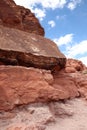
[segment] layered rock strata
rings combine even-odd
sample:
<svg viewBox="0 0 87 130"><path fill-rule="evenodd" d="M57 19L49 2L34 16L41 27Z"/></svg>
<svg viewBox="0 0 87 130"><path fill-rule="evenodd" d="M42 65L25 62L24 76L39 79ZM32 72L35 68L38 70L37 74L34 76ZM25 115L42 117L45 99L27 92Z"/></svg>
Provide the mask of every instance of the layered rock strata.
<svg viewBox="0 0 87 130"><path fill-rule="evenodd" d="M65 57L59 50L55 43L50 40L38 35L34 34L32 34L20 31L21 30L11 29L6 27L0 26L0 62L1 62L0 64L11 65L17 65L30 67L34 67L48 69L52 69L56 66L60 67L59 68L59 69L64 68L66 62L66 58Z"/></svg>
<svg viewBox="0 0 87 130"><path fill-rule="evenodd" d="M43 70L41 69L29 68L17 66L0 66L0 112L2 111L6 111L11 110L16 107L22 105L26 105L31 103L42 102L46 102L62 100L73 98L79 96L78 90L74 80L68 75L64 74L59 74L53 77L53 76L50 71Z"/></svg>

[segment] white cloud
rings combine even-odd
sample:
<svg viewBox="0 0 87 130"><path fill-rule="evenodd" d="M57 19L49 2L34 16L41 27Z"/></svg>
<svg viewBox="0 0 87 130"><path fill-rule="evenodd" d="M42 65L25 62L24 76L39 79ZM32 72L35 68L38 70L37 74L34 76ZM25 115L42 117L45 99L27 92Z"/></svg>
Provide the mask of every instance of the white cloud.
<svg viewBox="0 0 87 130"><path fill-rule="evenodd" d="M67 53L68 57L74 57L78 55L82 55L86 53L87 51L87 40L85 40L81 42L77 44L76 44L70 48L70 49Z"/></svg>
<svg viewBox="0 0 87 130"><path fill-rule="evenodd" d="M73 34L68 34L64 36L62 36L59 38L54 39L53 41L59 46L66 45L70 43L72 43L73 38Z"/></svg>
<svg viewBox="0 0 87 130"><path fill-rule="evenodd" d="M43 19L46 15L46 13L44 9L43 10L36 8L31 11L34 12L37 18L39 18L42 22Z"/></svg>
<svg viewBox="0 0 87 130"><path fill-rule="evenodd" d="M41 3L44 8L49 8L54 9L59 8L63 8L66 3L66 0L44 0L42 1L40 0Z"/></svg>
<svg viewBox="0 0 87 130"><path fill-rule="evenodd" d="M26 7L30 7L30 8L34 6L36 5L34 4L39 4L44 8L49 8L54 9L59 8L63 8L66 3L67 0L13 0L18 4Z"/></svg>
<svg viewBox="0 0 87 130"><path fill-rule="evenodd" d="M87 67L87 56L79 58L79 60L81 60Z"/></svg>
<svg viewBox="0 0 87 130"><path fill-rule="evenodd" d="M60 15L62 16L57 15L56 18L58 20L64 20L66 17L66 15Z"/></svg>
<svg viewBox="0 0 87 130"><path fill-rule="evenodd" d="M82 0L71 0L71 2L69 2L67 6L70 10L74 10L78 4L80 4Z"/></svg>
<svg viewBox="0 0 87 130"><path fill-rule="evenodd" d="M39 3L40 0L14 0L16 3L17 4L25 7L28 8L32 9L35 5Z"/></svg>
<svg viewBox="0 0 87 130"><path fill-rule="evenodd" d="M56 24L55 23L53 20L49 21L48 23L52 28L55 27Z"/></svg>

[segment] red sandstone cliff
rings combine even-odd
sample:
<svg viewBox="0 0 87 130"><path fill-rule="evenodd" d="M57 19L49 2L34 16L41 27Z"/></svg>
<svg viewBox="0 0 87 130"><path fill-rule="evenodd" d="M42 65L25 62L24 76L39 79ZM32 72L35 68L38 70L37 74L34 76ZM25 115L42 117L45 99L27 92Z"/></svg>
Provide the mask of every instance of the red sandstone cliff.
<svg viewBox="0 0 87 130"><path fill-rule="evenodd" d="M44 36L44 32L45 34L44 30L40 24L38 20L35 16L30 10L25 8L21 6L16 5L13 1L14 0L0 0L0 24L5 25L3 26L7 26L9 27L18 29L28 32L38 34Z"/></svg>
<svg viewBox="0 0 87 130"><path fill-rule="evenodd" d="M0 3L0 61L0 130L50 130L46 128L48 124L54 123L54 124L58 123L56 119L62 117L69 117L73 116L73 111L70 111L70 104L67 103L68 100L72 105L72 99L75 98L83 97L87 100L87 67L80 61L72 59L66 59L64 55L60 51L57 47L55 43L48 39L44 38L44 30L41 26L39 22L31 12L29 9L25 9L24 7L18 6L11 0L1 0ZM74 101L73 106L74 108L78 106L80 102L77 100L76 105ZM58 129L62 130L59 126ZM56 130L57 128L51 130Z"/></svg>

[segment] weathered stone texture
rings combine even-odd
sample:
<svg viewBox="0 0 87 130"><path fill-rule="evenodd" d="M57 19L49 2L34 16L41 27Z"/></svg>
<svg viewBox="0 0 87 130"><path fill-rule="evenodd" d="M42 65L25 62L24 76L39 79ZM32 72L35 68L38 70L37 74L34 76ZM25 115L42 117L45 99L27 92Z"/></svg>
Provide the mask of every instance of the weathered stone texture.
<svg viewBox="0 0 87 130"><path fill-rule="evenodd" d="M82 71L86 69L86 67L81 61L74 59L68 59L66 60L65 71L68 73L74 73L80 71Z"/></svg>
<svg viewBox="0 0 87 130"><path fill-rule="evenodd" d="M51 69L55 67L55 66L59 66L59 68L63 68L65 66L66 60L65 56L62 54L58 48L55 43L50 40L38 35L34 34L32 34L20 31L21 30L11 29L6 27L0 26L0 60L1 64L10 65L18 65L30 67L35 67L40 68Z"/></svg>
<svg viewBox="0 0 87 130"><path fill-rule="evenodd" d="M44 30L40 24L39 21L35 16L30 10L25 8L21 6L16 5L14 1L12 0L0 0L0 24L1 24L5 26L18 29L28 32L38 34L44 36L45 33Z"/></svg>
<svg viewBox="0 0 87 130"><path fill-rule="evenodd" d="M63 74L58 74L58 75L53 77L50 71L43 70L32 68L28 68L17 66L0 66L0 111L6 110L6 111L10 109L10 110L17 106L23 105L31 103L40 102L46 102L53 101L64 100L69 98L73 98L79 96L77 88L75 83L73 79L68 76Z"/></svg>

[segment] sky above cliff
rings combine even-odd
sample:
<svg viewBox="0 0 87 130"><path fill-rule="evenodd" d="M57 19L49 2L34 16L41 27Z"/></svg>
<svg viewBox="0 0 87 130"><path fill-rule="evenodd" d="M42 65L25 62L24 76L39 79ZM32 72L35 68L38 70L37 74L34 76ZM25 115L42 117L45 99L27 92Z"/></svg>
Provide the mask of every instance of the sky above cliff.
<svg viewBox="0 0 87 130"><path fill-rule="evenodd" d="M41 0L13 0L19 5L21 5L32 10L32 12L34 12L36 16L39 20L42 26L44 27L45 31L45 37L46 37L54 41L58 46L63 53L69 58L73 58L78 59L83 61L83 63L87 65L87 26L87 0Z"/></svg>

